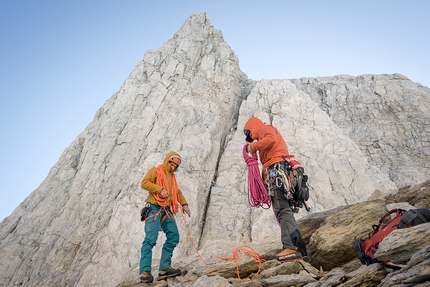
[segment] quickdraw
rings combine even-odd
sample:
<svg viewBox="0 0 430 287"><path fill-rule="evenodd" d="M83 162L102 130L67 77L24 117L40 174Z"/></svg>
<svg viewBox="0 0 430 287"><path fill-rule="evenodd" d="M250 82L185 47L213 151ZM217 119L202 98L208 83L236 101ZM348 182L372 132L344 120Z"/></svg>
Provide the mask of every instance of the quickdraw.
<svg viewBox="0 0 430 287"><path fill-rule="evenodd" d="M292 198L291 191L290 192L291 187L291 183L289 177L287 177L287 176L283 170L279 168L278 171L279 176L280 174L280 178L284 186L284 190L287 195L287 199L289 199L288 197ZM282 187L280 186L276 185L279 187ZM278 176L277 180L279 178Z"/></svg>

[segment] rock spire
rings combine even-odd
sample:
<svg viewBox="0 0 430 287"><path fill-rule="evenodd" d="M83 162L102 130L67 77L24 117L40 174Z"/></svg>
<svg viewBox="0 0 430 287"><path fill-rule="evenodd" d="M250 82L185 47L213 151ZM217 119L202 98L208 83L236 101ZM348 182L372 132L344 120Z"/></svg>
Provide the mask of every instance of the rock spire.
<svg viewBox="0 0 430 287"><path fill-rule="evenodd" d="M205 13L194 13L184 23L177 33L159 49L147 51L120 88L96 113L94 119L63 153L39 187L0 224L0 286L114 286L137 278L137 268L144 231L138 216L147 194L140 187L140 181L148 169L161 163L168 151L173 150L181 154L183 162L177 175L179 186L188 200L193 215L187 223L198 247L207 258L216 258L215 250L225 250L247 244L269 242L275 247L280 232L271 212L252 208L247 204L246 166L241 153L244 142L242 127L249 117L256 116L277 127L284 136L291 151L301 162L309 178L311 214L366 201L377 189L381 198L405 185L428 179L430 154L430 90L399 75L372 75L252 81L240 70L238 57L224 40L221 32L213 27ZM182 219L178 216L182 241L175 251L173 260L180 263L186 258L197 259ZM154 259L159 258L161 242L155 249ZM307 212L303 210L296 216L305 218Z"/></svg>

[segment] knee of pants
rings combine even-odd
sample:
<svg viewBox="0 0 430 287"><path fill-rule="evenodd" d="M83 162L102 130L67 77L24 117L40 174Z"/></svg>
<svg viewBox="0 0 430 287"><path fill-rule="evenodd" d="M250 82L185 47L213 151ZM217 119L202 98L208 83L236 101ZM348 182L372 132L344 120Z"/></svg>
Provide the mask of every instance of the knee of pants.
<svg viewBox="0 0 430 287"><path fill-rule="evenodd" d="M142 243L142 245L148 244L151 248L155 246L156 243L157 245L157 239L150 236L145 236L145 238Z"/></svg>
<svg viewBox="0 0 430 287"><path fill-rule="evenodd" d="M155 237L150 235L151 234L146 234L143 242L142 245L146 245L145 244L150 246L151 248L155 246L158 238L158 236Z"/></svg>
<svg viewBox="0 0 430 287"><path fill-rule="evenodd" d="M173 235L168 237L168 238L171 243L171 244L176 246L179 242L180 236L179 238L179 233L175 233L177 234L173 234Z"/></svg>
<svg viewBox="0 0 430 287"><path fill-rule="evenodd" d="M166 235L166 242L170 242L168 243L172 245L175 246L179 243L180 238L178 229L175 221L171 220L168 221L166 220L162 227L163 231Z"/></svg>
<svg viewBox="0 0 430 287"><path fill-rule="evenodd" d="M288 217L293 216L294 218L294 215L292 209L290 207L286 208L287 207L283 208L278 212L278 217Z"/></svg>
<svg viewBox="0 0 430 287"><path fill-rule="evenodd" d="M179 242L180 239L179 232L176 228L176 230L165 230L166 238L166 242L168 242L172 245L176 246Z"/></svg>

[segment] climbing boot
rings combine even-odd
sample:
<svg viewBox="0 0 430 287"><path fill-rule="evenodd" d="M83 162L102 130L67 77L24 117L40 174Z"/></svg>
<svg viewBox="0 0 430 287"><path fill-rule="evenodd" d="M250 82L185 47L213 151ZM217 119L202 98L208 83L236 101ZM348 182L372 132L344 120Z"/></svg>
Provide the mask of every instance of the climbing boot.
<svg viewBox="0 0 430 287"><path fill-rule="evenodd" d="M159 271L159 274L158 281L166 279L170 277L180 276L179 275L181 274L181 270L179 269L175 269L171 267L168 268L164 270Z"/></svg>
<svg viewBox="0 0 430 287"><path fill-rule="evenodd" d="M142 273L141 272L140 279L141 283L152 283L154 279L154 278L150 271L146 271Z"/></svg>
<svg viewBox="0 0 430 287"><path fill-rule="evenodd" d="M303 258L301 252L295 250L289 249L284 249L279 253L270 257L270 259L275 259L281 262L304 261L303 260Z"/></svg>

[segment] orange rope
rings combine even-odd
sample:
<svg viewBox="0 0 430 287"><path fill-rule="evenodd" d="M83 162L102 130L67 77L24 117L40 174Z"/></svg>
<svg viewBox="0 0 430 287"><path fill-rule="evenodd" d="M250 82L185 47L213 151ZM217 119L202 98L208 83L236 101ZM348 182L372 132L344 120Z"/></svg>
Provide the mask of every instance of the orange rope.
<svg viewBox="0 0 430 287"><path fill-rule="evenodd" d="M202 257L199 252L192 237L190 230L186 222L186 220L181 206L181 213L183 221L188 233L190 239L197 254L203 263L206 264L206 262Z"/></svg>
<svg viewBox="0 0 430 287"><path fill-rule="evenodd" d="M178 210L178 189L175 175L172 173L170 174L171 178L171 182L172 186L171 191L171 197L169 193L169 197L165 198L162 197L161 194L155 193L154 196L157 201L157 204L163 207L165 207L169 206L169 199L170 197L172 202L171 202L170 206L171 210L174 214L176 214ZM163 164L160 164L157 168L157 173L156 184L163 187L166 191L169 191L169 187L164 169L164 168Z"/></svg>
<svg viewBox="0 0 430 287"><path fill-rule="evenodd" d="M167 197L165 198L161 196L162 195L158 193L154 193L154 196L157 202L157 206L158 205L162 207L168 207L169 205L169 198Z"/></svg>
<svg viewBox="0 0 430 287"><path fill-rule="evenodd" d="M223 257L217 256L218 258L222 260L235 259L236 263L236 272L238 276L239 279L241 279L240 277L239 268L238 255L240 251L241 251L251 256L256 259L259 263L259 267L257 273L258 275L260 272L261 268L261 264L265 262L266 260L260 257L251 247L247 246L242 246L244 247L240 247L234 250L232 250L233 255L232 255L228 257Z"/></svg>
<svg viewBox="0 0 430 287"><path fill-rule="evenodd" d="M177 197L178 197L177 192L177 185L175 176L172 172L171 176L172 186L172 202L170 206L169 205L169 197L164 198L158 193L154 193L154 196L157 201L157 204L163 208L166 212L167 216L175 217L174 213L175 215L181 206L181 213L183 221L188 233L190 239L197 254L202 261L206 264L205 260L202 257L198 251L194 241L191 234L190 230L186 222L183 212L182 207L179 203ZM168 190L168 186L166 178L164 172L164 168L162 164L157 167L157 175L159 175L157 178L157 184L161 186L166 190ZM169 211L168 207L170 207L171 212Z"/></svg>

